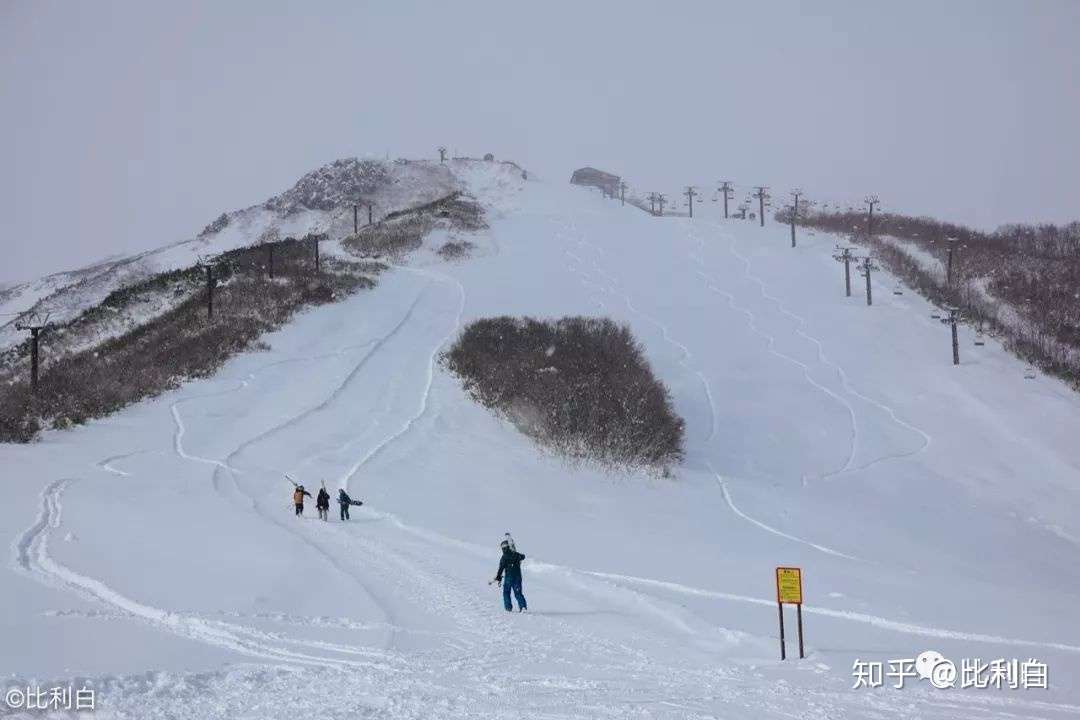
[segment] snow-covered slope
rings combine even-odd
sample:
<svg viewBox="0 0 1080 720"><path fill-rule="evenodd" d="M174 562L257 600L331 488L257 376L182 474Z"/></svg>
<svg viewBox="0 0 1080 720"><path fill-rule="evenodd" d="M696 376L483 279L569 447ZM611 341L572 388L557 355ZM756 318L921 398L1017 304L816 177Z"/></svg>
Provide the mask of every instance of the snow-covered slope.
<svg viewBox="0 0 1080 720"><path fill-rule="evenodd" d="M1079 565L1080 399L1052 380L1024 380L1023 365L992 344L976 348L965 328L961 367L951 366L948 334L918 297L880 292L872 309L844 294L831 238L819 234L790 249L786 228L720 220L709 202L693 218L654 218L576 187L517 182L496 169L472 166L462 177L490 207L490 232L472 260L445 265L426 252L383 275L377 290L310 312L268 339L271 350L237 357L217 376L32 446L0 446L6 481L0 531L12 548L0 595L0 670L12 685L94 682L99 717L321 718L887 718L1076 717L1080 710ZM544 456L510 426L472 403L436 363L439 351L469 319L497 314L553 315L606 314L631 325L687 421L688 458L675 479L609 475ZM928 649L954 659L1038 658L1049 665L1050 690L939 690L909 677L904 688L853 689L852 663L915 657ZM779 662L773 572L777 565L801 565L805 574L807 659ZM293 517L285 473L366 500L348 523ZM506 614L489 580L496 570L498 541L509 529L524 553L529 614Z"/></svg>
<svg viewBox="0 0 1080 720"><path fill-rule="evenodd" d="M337 239L353 231L353 202L372 203L374 220L391 212L431 201L463 187L449 164L427 161L392 161L350 158L336 161L304 175L293 187L259 205L223 214L190 239L133 256L107 260L83 269L58 273L0 291L0 351L25 338L15 327L18 314L31 312L54 323L65 323L106 298L114 290L134 284L160 272L190 267L204 258L261 241L324 232ZM367 207L360 207L360 224L367 223ZM130 328L131 323L118 323L114 335ZM468 162L455 163L467 172ZM168 305L161 302L161 311L168 310Z"/></svg>

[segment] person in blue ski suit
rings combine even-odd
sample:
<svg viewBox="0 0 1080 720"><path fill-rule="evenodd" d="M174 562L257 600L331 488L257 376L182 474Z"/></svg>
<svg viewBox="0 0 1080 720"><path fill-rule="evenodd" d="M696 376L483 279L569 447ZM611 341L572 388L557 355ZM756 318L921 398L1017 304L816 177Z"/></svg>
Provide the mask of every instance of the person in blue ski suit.
<svg viewBox="0 0 1080 720"><path fill-rule="evenodd" d="M343 488L339 488L338 502L340 507L340 517L342 522L350 519L349 511L350 505L363 505L362 501L353 501Z"/></svg>
<svg viewBox="0 0 1080 720"><path fill-rule="evenodd" d="M520 613L527 610L527 604L522 589L522 582L521 561L525 559L525 555L516 551L509 541L505 540L501 543L502 554L498 570L493 582L498 583L502 582L504 609L509 612L513 610L511 599L512 591L516 599Z"/></svg>

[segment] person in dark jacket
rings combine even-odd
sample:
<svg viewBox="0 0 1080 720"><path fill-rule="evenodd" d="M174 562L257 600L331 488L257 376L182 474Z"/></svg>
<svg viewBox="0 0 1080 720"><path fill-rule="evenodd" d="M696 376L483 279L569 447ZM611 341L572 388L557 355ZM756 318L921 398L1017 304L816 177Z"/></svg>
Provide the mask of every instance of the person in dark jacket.
<svg viewBox="0 0 1080 720"><path fill-rule="evenodd" d="M325 487L321 487L316 498L316 504L319 517L325 521L328 519L330 496Z"/></svg>
<svg viewBox="0 0 1080 720"><path fill-rule="evenodd" d="M527 604L522 589L522 582L521 561L525 559L525 555L516 551L508 540L504 540L501 544L502 554L498 570L493 583L503 582L503 598L505 610L509 612L513 610L511 599L512 591L516 599L520 613L527 610Z"/></svg>
<svg viewBox="0 0 1080 720"><path fill-rule="evenodd" d="M302 516L304 507L304 496L312 497L310 493L306 491L302 485L297 485L294 491L293 498L296 516Z"/></svg>
<svg viewBox="0 0 1080 720"><path fill-rule="evenodd" d="M340 507L340 516L342 521L348 520L350 518L349 509L351 505L363 505L362 501L353 501L343 488L339 488L338 502Z"/></svg>

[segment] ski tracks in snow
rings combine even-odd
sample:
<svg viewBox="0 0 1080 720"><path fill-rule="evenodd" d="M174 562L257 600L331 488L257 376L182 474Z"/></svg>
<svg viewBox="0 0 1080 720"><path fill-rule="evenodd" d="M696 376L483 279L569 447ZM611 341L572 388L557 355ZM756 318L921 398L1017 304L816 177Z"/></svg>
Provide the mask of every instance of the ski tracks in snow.
<svg viewBox="0 0 1080 720"><path fill-rule="evenodd" d="M117 614L147 622L175 635L255 658L293 665L304 665L355 671L379 670L388 673L401 666L401 661L383 653L364 648L285 638L235 624L203 618L193 614L169 611L132 599L101 581L68 568L49 554L49 532L61 526L63 506L62 493L75 480L63 479L49 483L41 493L41 510L35 523L16 540L15 549L15 568L52 586L71 591L87 599L110 608ZM291 650L290 646L329 650L348 657L314 655L298 650Z"/></svg>
<svg viewBox="0 0 1080 720"><path fill-rule="evenodd" d="M396 431L374 446L345 472L340 480L347 489L351 480L363 466L395 441L407 433L426 412L434 379L435 369L439 354L450 340L460 329L466 301L466 291L460 281L445 275L427 270L400 266L400 269L433 278L452 285L456 288L459 300L453 327L442 337L429 354L423 392L416 412Z"/></svg>
<svg viewBox="0 0 1080 720"><path fill-rule="evenodd" d="M168 406L174 426L171 450L181 459L213 466L213 485L218 489L219 472L227 472L234 480L242 471L231 462L245 448L292 426L325 408L340 397L373 355L408 323L428 288L425 284L397 324L387 333L373 341L340 349L333 353L311 357L284 359L258 368L229 388L179 399ZM340 355L350 349L371 346L340 385L318 404L243 443L223 460L196 455L185 447L186 426L180 407L189 402L241 392L261 372L278 365ZM371 664L297 652L263 642L283 640L253 629L168 611L140 603L117 592L100 581L64 567L49 557L47 550L47 529L59 525L60 495L70 480L51 483L42 495L43 508L41 516L15 545L16 566L40 578L70 589L114 608L123 614L152 622L176 634L263 659L333 667L365 667ZM339 571L354 580L389 620L381 626L394 634L400 631L392 622L391 603L387 597L379 597L356 573L345 567L330 553L309 538L302 538ZM459 327L465 302L464 288L457 284L459 303L454 327L432 352L420 410L398 431L365 457L360 465L394 439L401 436L425 410L434 372L433 366L438 351ZM355 655L369 653L368 649L284 638L288 645L306 645L314 649ZM132 476L129 472L113 467L112 462L148 451L138 450L104 459L95 465L99 469L120 476ZM249 496L253 509L266 519L294 532L294 528L278 522L262 511L256 499ZM436 274L400 267L432 278Z"/></svg>
<svg viewBox="0 0 1080 720"><path fill-rule="evenodd" d="M706 465L719 484L725 501L733 513L750 523L768 532L791 541L808 546L823 553L853 561L868 562L862 559L804 539L786 533L748 515L738 508L734 502L724 478L714 469L710 462L706 461Z"/></svg>
<svg viewBox="0 0 1080 720"><path fill-rule="evenodd" d="M745 270L744 276L758 285L762 297L775 305L778 311L796 322L795 334L813 344L816 350L817 359L820 364L835 371L845 392L877 408L889 416L890 420L898 426L921 437L921 446L912 450L885 454L864 464L852 467L850 459L846 467L838 471L820 476L819 480L862 471L885 461L912 457L928 450L933 438L920 428L901 419L892 407L864 394L853 387L843 367L831 360L825 355L822 341L807 332L808 321L803 317L793 312L778 298L770 294L763 280L752 272L750 259L736 250L734 237L722 232L728 239L728 249L731 254L743 263ZM852 417L853 429L856 436L858 426L854 407L845 401L845 405ZM703 251L704 245L700 238L691 231L694 240ZM704 265L699 256L691 256L704 269ZM710 282L715 281L703 273L698 273Z"/></svg>
<svg viewBox="0 0 1080 720"><path fill-rule="evenodd" d="M693 355L687 346L673 337L667 325L636 307L628 294L618 289L619 281L603 269L598 262L593 262L593 270L607 285L594 282L579 266L585 264L581 257L567 248L563 253L576 264L568 266L569 270L578 276L581 283L588 289L617 298L634 314L645 320L657 328L666 342L678 350L679 356L678 361L685 371L694 375L700 383L709 407L710 428L704 441L709 442L713 440L717 431L717 412L710 384L703 372L690 366ZM585 239L583 234L573 224L561 221L562 229L556 233L562 239L575 242L588 248L598 255L603 255L603 249ZM597 305L603 311L607 311L608 307L601 299L596 298Z"/></svg>
<svg viewBox="0 0 1080 720"><path fill-rule="evenodd" d="M700 381L710 412L710 427L705 442L713 442L718 428L718 412L708 379L701 370L689 367L693 356L689 348L672 336L667 325L636 307L628 294L617 290L618 281L600 267L598 261L595 266L595 272L608 283L607 287L589 281L579 269L570 269L582 277L586 287L591 287L621 298L628 309L657 328L666 342L679 351L679 363L687 373L692 373ZM737 507L725 482L720 474L716 472L709 460L705 459L704 464L719 484L725 501L731 511L738 517L767 532L832 556L853 561L866 562L859 558L811 541L786 533L752 517ZM751 326L761 335L769 339L771 352L802 366L804 374L807 380L833 395L825 388L815 383L809 376L809 368L796 360L772 350L773 339L758 330L753 323L753 314L748 310L736 307L734 297L724 291L714 288L718 292L727 296L732 307L744 311L751 319ZM574 239L580 244L587 246L599 255L604 254L602 249L584 239L583 235L572 225L564 224L564 230L558 234L565 239ZM850 454L844 468L848 467L854 454L854 438ZM582 259L570 251L565 253L580 264ZM854 409L849 406L854 428Z"/></svg>
<svg viewBox="0 0 1080 720"><path fill-rule="evenodd" d="M701 268L695 273L704 280L709 290L724 297L731 309L746 316L749 329L766 341L766 349L768 353L799 368L805 381L843 407L849 416L851 431L847 455L844 462L839 468L817 475L818 479L824 479L848 470L853 465L858 443L858 423L854 409L848 401L832 390L818 382L811 375L809 366L801 361L776 349L776 338L765 331L758 324L757 317L750 309L739 304L732 293L720 287L717 283L716 279L707 274L705 266L698 256L692 256ZM691 236L697 244L702 244L699 238L691 232ZM803 485L807 484L808 473L802 476Z"/></svg>

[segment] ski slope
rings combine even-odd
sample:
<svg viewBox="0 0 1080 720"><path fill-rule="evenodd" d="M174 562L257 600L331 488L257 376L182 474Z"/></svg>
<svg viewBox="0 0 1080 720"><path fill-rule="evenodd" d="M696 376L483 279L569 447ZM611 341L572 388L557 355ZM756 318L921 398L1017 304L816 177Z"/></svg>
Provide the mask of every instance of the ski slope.
<svg viewBox="0 0 1080 720"><path fill-rule="evenodd" d="M948 333L921 299L877 273L874 307L843 295L842 270L831 258L834 239L818 233L790 249L787 227L721 220L713 202L695 207L695 218L657 218L562 183L520 183L476 165L462 173L489 210L490 230L477 237L474 257L447 265L427 249L381 276L377 289L310 312L267 339L271 350L236 357L216 376L73 431L48 433L34 446L0 446L5 479L0 531L11 549L0 592L0 670L10 685L94 683L99 718L1068 718L1080 716L1080 633L1075 606L1080 597L1080 398L1051 379L1024 380L1024 364L961 330L962 366L951 367ZM631 325L687 422L687 461L670 477L611 475L545 455L509 425L472 403L437 363L438 354L466 322L494 314L604 314ZM1050 690L942 690L909 678L905 688L852 689L852 663L915 657L928 649L954 659L1038 658L1049 665ZM807 659L779 662L773 570L779 564L804 568ZM365 500L348 523L293 516L285 474ZM528 614L506 614L491 579L507 529L523 552ZM790 612L788 656L797 655Z"/></svg>

